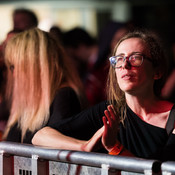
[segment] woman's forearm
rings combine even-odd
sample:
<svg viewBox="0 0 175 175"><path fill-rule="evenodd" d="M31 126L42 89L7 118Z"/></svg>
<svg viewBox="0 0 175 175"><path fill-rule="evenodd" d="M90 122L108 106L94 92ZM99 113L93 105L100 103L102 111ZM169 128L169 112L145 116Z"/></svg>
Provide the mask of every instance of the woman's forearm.
<svg viewBox="0 0 175 175"><path fill-rule="evenodd" d="M74 150L82 151L82 148L86 141L80 140L70 137L64 135L58 131L52 128L48 127L43 127L45 128L40 129L34 136L32 140L32 144L40 146L52 147L53 148L59 149Z"/></svg>

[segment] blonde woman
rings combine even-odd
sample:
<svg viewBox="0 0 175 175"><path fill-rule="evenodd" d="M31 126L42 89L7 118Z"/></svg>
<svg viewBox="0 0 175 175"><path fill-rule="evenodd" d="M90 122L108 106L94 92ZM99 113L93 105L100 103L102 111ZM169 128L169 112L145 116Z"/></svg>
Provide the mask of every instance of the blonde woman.
<svg viewBox="0 0 175 175"><path fill-rule="evenodd" d="M80 112L84 97L81 83L72 66L66 57L63 50L53 37L51 37L48 33L36 28L34 28L16 35L8 41L5 51L5 59L8 70L7 91L7 96L11 104L10 116L7 125L4 135L4 139L10 141L26 143L30 143L34 133L43 127L48 126L52 127L52 124Z"/></svg>

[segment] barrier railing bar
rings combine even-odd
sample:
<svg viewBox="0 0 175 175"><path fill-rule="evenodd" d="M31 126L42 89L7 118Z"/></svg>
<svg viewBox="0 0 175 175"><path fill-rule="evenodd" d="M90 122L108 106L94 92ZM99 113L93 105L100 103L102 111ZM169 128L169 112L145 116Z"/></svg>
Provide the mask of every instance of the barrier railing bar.
<svg viewBox="0 0 175 175"><path fill-rule="evenodd" d="M162 172L171 172L171 174L175 174L175 162L172 162L172 161L163 162L161 166L161 170ZM170 174L170 173L169 173Z"/></svg>
<svg viewBox="0 0 175 175"><path fill-rule="evenodd" d="M156 173L160 172L161 163L159 161L155 160L147 160L139 158L130 157L124 156L114 156L106 154L98 153L74 151L64 150L53 149L42 147L25 144L3 141L4 142L0 142L0 151L4 151L4 153L25 157L29 157L32 158L32 155L37 155L40 159L44 159L53 161L66 162L76 164L85 165L95 167L101 167L102 164L107 165L111 168L124 171L140 173L144 173L145 170L151 170Z"/></svg>

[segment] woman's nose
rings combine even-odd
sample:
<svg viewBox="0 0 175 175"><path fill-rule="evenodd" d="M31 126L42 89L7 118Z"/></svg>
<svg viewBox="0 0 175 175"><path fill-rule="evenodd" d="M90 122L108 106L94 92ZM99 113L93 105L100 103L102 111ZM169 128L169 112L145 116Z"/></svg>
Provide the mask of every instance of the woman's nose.
<svg viewBox="0 0 175 175"><path fill-rule="evenodd" d="M123 61L122 66L122 68L128 69L132 66L131 65L129 61L126 57Z"/></svg>

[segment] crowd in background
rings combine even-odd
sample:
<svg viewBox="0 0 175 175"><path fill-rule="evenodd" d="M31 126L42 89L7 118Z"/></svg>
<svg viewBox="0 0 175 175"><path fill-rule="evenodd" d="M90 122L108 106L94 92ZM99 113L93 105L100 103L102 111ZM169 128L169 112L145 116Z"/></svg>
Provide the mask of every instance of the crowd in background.
<svg viewBox="0 0 175 175"><path fill-rule="evenodd" d="M84 28L78 27L72 29L68 31L62 31L59 26L52 26L49 31L50 35L54 37L57 41L63 48L67 57L73 62L73 64L77 71L83 85L85 92L86 99L86 103L85 107L92 106L106 99L106 84L109 67L109 62L108 58L113 55L113 51L116 44L127 32L132 31L137 28L137 24L130 22L125 23L114 21L109 21L103 28L99 33L99 35L95 38L90 35ZM34 28L38 26L38 20L36 16L32 11L24 9L16 9L13 14L13 27L11 31L9 31L4 42L0 45L0 130L3 132L6 126L7 121L9 117L9 113L10 109L8 108L9 104L6 100L5 96L7 75L7 69L5 65L4 58L4 51L6 44L10 38L17 34L29 29ZM169 51L173 54L174 61L169 68L169 76L162 91L162 95L165 99L169 100L174 103L175 101L175 70L174 66L175 58L175 44L173 44ZM171 61L172 58L168 58L167 62Z"/></svg>

